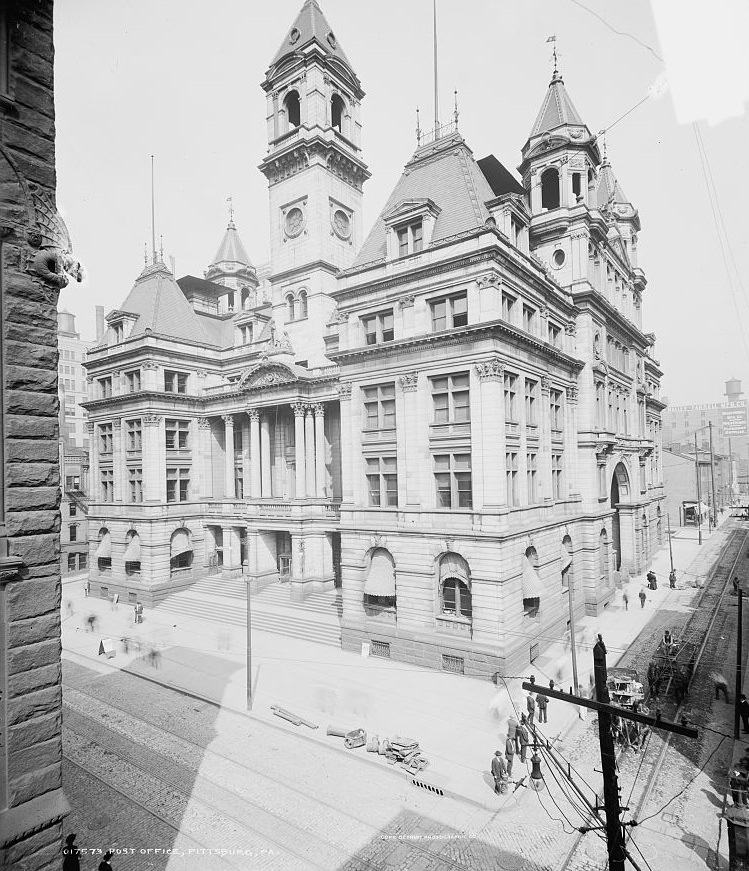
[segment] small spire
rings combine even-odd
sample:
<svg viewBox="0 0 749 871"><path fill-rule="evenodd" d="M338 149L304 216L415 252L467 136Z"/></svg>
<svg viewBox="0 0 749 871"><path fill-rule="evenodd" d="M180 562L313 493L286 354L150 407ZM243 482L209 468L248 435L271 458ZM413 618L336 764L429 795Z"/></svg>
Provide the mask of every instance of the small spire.
<svg viewBox="0 0 749 871"><path fill-rule="evenodd" d="M230 205L228 206L229 212L229 226L230 228L234 226L233 221L233 216L234 212L233 205L233 200L232 196L226 197L226 202Z"/></svg>
<svg viewBox="0 0 749 871"><path fill-rule="evenodd" d="M556 35L550 35L545 42L553 44L552 60L553 62L553 72L552 81L556 81L561 79L558 69L558 55L556 47L556 42L557 40Z"/></svg>
<svg viewBox="0 0 749 871"><path fill-rule="evenodd" d="M144 264L147 268L148 264L148 248L147 243L148 242L144 243Z"/></svg>
<svg viewBox="0 0 749 871"><path fill-rule="evenodd" d="M454 91L454 109L453 116L455 128L457 132L459 114L458 105L457 88Z"/></svg>
<svg viewBox="0 0 749 871"><path fill-rule="evenodd" d="M160 241L159 262L163 263L163 236L160 235L159 240L160 238Z"/></svg>
<svg viewBox="0 0 749 871"><path fill-rule="evenodd" d="M599 132L598 136L601 137L603 148L603 157L602 164L607 164L607 151L606 134L606 130L604 129Z"/></svg>
<svg viewBox="0 0 749 871"><path fill-rule="evenodd" d="M416 110L416 131L417 145L420 145L421 143L422 132L420 126L420 119L419 108L417 105Z"/></svg>

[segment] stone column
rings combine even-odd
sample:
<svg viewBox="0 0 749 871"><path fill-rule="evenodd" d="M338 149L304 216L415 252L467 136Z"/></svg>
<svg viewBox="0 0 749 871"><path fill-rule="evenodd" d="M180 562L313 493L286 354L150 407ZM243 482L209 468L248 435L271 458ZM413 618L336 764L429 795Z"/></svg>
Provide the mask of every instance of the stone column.
<svg viewBox="0 0 749 871"><path fill-rule="evenodd" d="M234 475L234 419L233 415L222 415L225 428L225 498L229 499L233 499L235 494Z"/></svg>
<svg viewBox="0 0 749 871"><path fill-rule="evenodd" d="M418 384L418 373L414 372L397 379L395 395L396 409L396 447L398 482L398 506L419 505L417 463L417 444L413 437L415 429L422 423L416 407L416 392ZM413 305L409 310L413 312Z"/></svg>
<svg viewBox="0 0 749 871"><path fill-rule="evenodd" d="M96 428L96 424L88 421L87 426L89 441L89 482L88 497L91 502L97 502L101 501L101 497L99 475L99 455L98 434Z"/></svg>
<svg viewBox="0 0 749 871"><path fill-rule="evenodd" d="M483 506L488 509L507 504L505 465L505 430L503 385L504 367L498 358L494 358L489 361L478 363L475 368L480 380L480 387L478 399L471 395L471 415L473 420L475 411L481 425L480 434L483 458Z"/></svg>
<svg viewBox="0 0 749 871"><path fill-rule="evenodd" d="M306 407L304 403L298 402L292 405L294 415L295 429L295 498L300 499L306 497L305 447L305 432L304 417Z"/></svg>
<svg viewBox="0 0 749 871"><path fill-rule="evenodd" d="M550 409L550 393L551 385L548 377L544 376L540 380L540 400L541 404L539 449L538 454L539 494L541 503L551 501L552 497L551 476L551 432Z"/></svg>
<svg viewBox="0 0 749 871"><path fill-rule="evenodd" d="M261 430L260 435L261 480L261 493L262 497L270 498L272 496L271 443L270 418L268 410L265 410L262 415L260 426Z"/></svg>
<svg viewBox="0 0 749 871"><path fill-rule="evenodd" d="M242 434L242 485L243 499L247 498L249 490L250 474L249 432L249 423L244 417L240 417L240 426Z"/></svg>
<svg viewBox="0 0 749 871"><path fill-rule="evenodd" d="M324 405L321 403L314 403L313 408L315 419L315 460L316 482L316 494L318 498L325 498L326 475L325 452L324 415Z"/></svg>
<svg viewBox="0 0 749 871"><path fill-rule="evenodd" d="M312 497L315 493L315 453L314 414L312 406L307 406L305 413L305 450L306 472L306 491Z"/></svg>
<svg viewBox="0 0 749 871"><path fill-rule="evenodd" d="M202 417L197 419L197 451L193 451L193 466L197 467L199 476L199 491L202 499L211 498L213 493L211 459L211 424L208 418Z"/></svg>
<svg viewBox="0 0 749 871"><path fill-rule="evenodd" d="M124 456L124 447L122 441L122 418L115 418L112 420L113 428L113 456L114 492L113 497L115 502L122 502L124 499L127 485L125 479L126 473L126 464Z"/></svg>
<svg viewBox="0 0 749 871"><path fill-rule="evenodd" d="M251 498L259 498L261 495L261 468L260 445L260 415L258 409L249 409L248 414L250 421L250 494Z"/></svg>
<svg viewBox="0 0 749 871"><path fill-rule="evenodd" d="M351 399L353 390L351 383L340 383L338 387L341 435L340 443L341 461L342 495L343 503L354 503L354 489L355 475L354 460L356 431Z"/></svg>
<svg viewBox="0 0 749 871"><path fill-rule="evenodd" d="M145 502L162 502L166 500L165 483L162 487L162 480L165 480L165 446L163 432L163 418L159 415L144 415L142 419L143 455L143 492Z"/></svg>

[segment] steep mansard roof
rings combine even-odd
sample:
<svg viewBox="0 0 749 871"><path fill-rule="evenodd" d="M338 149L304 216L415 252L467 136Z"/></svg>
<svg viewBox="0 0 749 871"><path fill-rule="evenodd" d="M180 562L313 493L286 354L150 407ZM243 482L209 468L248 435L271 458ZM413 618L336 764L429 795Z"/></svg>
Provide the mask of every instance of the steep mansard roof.
<svg viewBox="0 0 749 871"><path fill-rule="evenodd" d="M399 203L417 200L431 200L440 210L435 222L432 244L453 235L482 225L490 215L484 203L494 198L494 192L462 137L456 132L419 149L406 166L401 177L357 256L354 267L382 258L386 255L386 225L384 216L393 211Z"/></svg>
<svg viewBox="0 0 749 871"><path fill-rule="evenodd" d="M287 55L300 51L310 42L315 41L325 52L338 58L351 69L352 68L342 48L316 0L306 0L273 60L270 67L274 66Z"/></svg>

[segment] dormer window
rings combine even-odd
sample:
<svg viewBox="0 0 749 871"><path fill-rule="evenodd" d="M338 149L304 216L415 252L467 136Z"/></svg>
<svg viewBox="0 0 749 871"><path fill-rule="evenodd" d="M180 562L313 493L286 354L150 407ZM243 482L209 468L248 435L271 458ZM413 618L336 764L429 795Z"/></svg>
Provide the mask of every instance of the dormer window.
<svg viewBox="0 0 749 871"><path fill-rule="evenodd" d="M113 337L114 345L122 342L124 338L124 325L122 321L119 321L112 324Z"/></svg>
<svg viewBox="0 0 749 871"><path fill-rule="evenodd" d="M286 113L288 128L290 130L300 126L300 98L297 91L293 90L288 93L284 99L283 103Z"/></svg>
<svg viewBox="0 0 749 871"><path fill-rule="evenodd" d="M431 199L404 200L382 215L388 231L387 240L387 259L400 258L421 252L430 245L433 232L441 210Z"/></svg>
<svg viewBox="0 0 749 871"><path fill-rule="evenodd" d="M401 257L420 252L423 248L423 222L420 220L409 225L397 229L398 247L398 256Z"/></svg>
<svg viewBox="0 0 749 871"><path fill-rule="evenodd" d="M253 325L251 324L241 325L239 329L242 344L250 344L253 340Z"/></svg>

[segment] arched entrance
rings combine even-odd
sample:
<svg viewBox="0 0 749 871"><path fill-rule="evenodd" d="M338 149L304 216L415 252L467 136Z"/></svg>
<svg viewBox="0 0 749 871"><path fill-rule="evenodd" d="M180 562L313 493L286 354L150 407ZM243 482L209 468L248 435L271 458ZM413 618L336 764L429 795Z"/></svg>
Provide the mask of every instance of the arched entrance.
<svg viewBox="0 0 749 871"><path fill-rule="evenodd" d="M620 511L619 505L629 498L629 477L625 466L620 461L615 468L612 480L610 494L610 507L615 510L612 519L612 545L615 570L620 570L622 562L622 544Z"/></svg>

